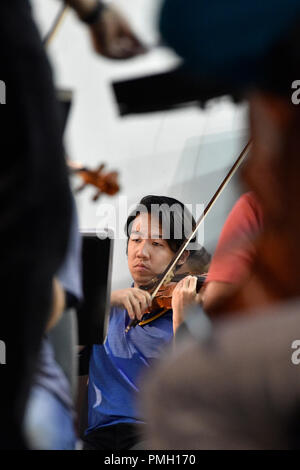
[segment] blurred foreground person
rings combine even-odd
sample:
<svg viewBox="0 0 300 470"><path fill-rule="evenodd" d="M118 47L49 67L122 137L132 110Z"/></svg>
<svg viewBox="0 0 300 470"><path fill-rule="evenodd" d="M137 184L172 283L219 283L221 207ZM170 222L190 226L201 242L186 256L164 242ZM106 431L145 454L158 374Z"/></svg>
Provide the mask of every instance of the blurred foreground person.
<svg viewBox="0 0 300 470"><path fill-rule="evenodd" d="M24 434L28 445L31 450L75 450L76 442L76 438L74 424L74 410L69 383L63 371L56 361L52 345L47 335L59 321L65 309L66 296L62 286L58 280L54 279L53 288L53 306L50 318L46 327L46 331L43 336L35 373L29 399L27 403L24 421Z"/></svg>
<svg viewBox="0 0 300 470"><path fill-rule="evenodd" d="M141 404L147 419L147 437L152 449L300 449L300 443L300 367L299 363L300 351L298 342L298 353L292 346L295 340L300 339L299 302L292 302L262 312L254 311L236 321L227 319L216 326L211 336L205 341L201 341L189 334L189 338L177 345L177 351L164 360L144 385ZM197 315L201 315L198 309Z"/></svg>
<svg viewBox="0 0 300 470"><path fill-rule="evenodd" d="M67 251L63 263L54 279L53 290L53 303L50 317L43 336L29 398L26 408L24 423L24 433L29 447L33 450L75 450L77 441L74 424L75 420L75 413L74 400L77 389L77 381L78 371L76 366L75 357L78 339L77 334L76 312L74 310L83 297L82 286L81 243L75 202L73 199L71 229Z"/></svg>
<svg viewBox="0 0 300 470"><path fill-rule="evenodd" d="M25 446L21 432L21 424L41 339L51 311L52 299L52 281L64 257L69 234L71 208L70 195L60 129L60 115L56 103L49 66L38 34L32 20L28 2L23 0L9 1L5 0L0 3L0 75L6 86L6 104L0 107L2 157L0 167L0 229L1 263L0 279L2 298L2 313L0 331L1 340L6 343L6 365L0 365L0 414L1 418L0 447L4 449L21 448Z"/></svg>
<svg viewBox="0 0 300 470"><path fill-rule="evenodd" d="M21 425L42 336L51 311L52 295L52 281L63 260L68 240L71 214L70 194L61 135L61 118L54 91L51 72L40 37L32 19L30 6L27 0L3 0L0 4L0 60L1 102L0 119L2 157L0 168L0 230L1 264L0 280L2 296L2 316L0 328L0 339L5 348L5 363L0 363L0 414L1 418L0 447L4 449L25 448ZM111 27L99 27L100 12L105 13L100 4L88 0L76 1L73 6L81 19L89 25L97 51L107 56L119 58L133 56L141 49L130 29L119 16L106 11L105 16ZM111 50L109 44L116 37L116 46ZM102 51L98 50L101 40L106 44Z"/></svg>

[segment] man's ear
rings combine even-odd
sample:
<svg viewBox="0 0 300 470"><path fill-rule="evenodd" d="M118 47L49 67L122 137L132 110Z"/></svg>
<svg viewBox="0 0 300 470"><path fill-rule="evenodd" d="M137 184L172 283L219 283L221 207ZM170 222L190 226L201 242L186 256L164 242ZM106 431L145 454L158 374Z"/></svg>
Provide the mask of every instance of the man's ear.
<svg viewBox="0 0 300 470"><path fill-rule="evenodd" d="M185 250L181 256L178 261L177 266L182 266L187 260L190 254L190 251L186 250Z"/></svg>

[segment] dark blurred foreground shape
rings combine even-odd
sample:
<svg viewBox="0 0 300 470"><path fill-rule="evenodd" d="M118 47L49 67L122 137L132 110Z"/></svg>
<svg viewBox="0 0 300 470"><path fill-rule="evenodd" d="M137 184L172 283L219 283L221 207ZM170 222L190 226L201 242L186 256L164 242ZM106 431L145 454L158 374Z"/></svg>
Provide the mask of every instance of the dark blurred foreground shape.
<svg viewBox="0 0 300 470"><path fill-rule="evenodd" d="M0 448L7 449L23 448L25 444L21 432L21 424L41 338L50 312L52 300L52 279L63 259L69 235L71 209L70 196L61 137L60 115L54 93L51 73L38 32L33 23L28 0L2 0L0 4L0 76L6 85L6 104L0 107L1 162L0 167L0 256L1 260L0 281L2 301L0 327L0 339L6 343L6 365L0 365L0 415L1 419L0 438Z"/></svg>
<svg viewBox="0 0 300 470"><path fill-rule="evenodd" d="M229 94L236 102L245 98L245 92L258 87L282 95L291 95L291 83L297 79L300 66L299 34L300 12L300 0L290 0L283 2L279 0L256 1L245 3L239 0L214 0L210 2L195 0L167 0L163 2L160 19L160 28L163 42L178 54L183 61L177 68L166 72L114 82L112 86L119 111L121 116L167 110L185 106L196 105L204 106L209 99Z"/></svg>
<svg viewBox="0 0 300 470"><path fill-rule="evenodd" d="M178 345L178 350L163 361L144 384L143 406L146 410L146 416L148 423L148 436L152 449L300 449L300 365L293 364L292 355L296 350L291 348L295 339L300 339L299 301L291 303L286 303L270 311L265 311L263 316L249 311L250 316L237 320L227 320L215 327L213 334L208 343L190 337Z"/></svg>
<svg viewBox="0 0 300 470"><path fill-rule="evenodd" d="M164 0L162 6L159 25L163 40L171 48L183 59L184 67L198 79L200 93L205 96L207 86L215 90L214 96L227 93L233 95L258 88L285 94L290 91L292 81L297 79L299 70L300 54L297 37L299 41L300 0L266 0L262 2L255 0L246 3L239 0L213 0L209 2L192 0L187 3L183 0Z"/></svg>

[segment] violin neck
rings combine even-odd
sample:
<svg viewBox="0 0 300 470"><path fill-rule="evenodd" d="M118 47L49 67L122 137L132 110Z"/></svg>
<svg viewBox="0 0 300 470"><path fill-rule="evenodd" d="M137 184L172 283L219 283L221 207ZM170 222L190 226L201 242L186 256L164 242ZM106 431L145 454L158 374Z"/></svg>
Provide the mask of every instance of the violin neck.
<svg viewBox="0 0 300 470"><path fill-rule="evenodd" d="M74 168L69 167L69 170L73 173L85 172L89 171L88 168L83 166L84 167Z"/></svg>

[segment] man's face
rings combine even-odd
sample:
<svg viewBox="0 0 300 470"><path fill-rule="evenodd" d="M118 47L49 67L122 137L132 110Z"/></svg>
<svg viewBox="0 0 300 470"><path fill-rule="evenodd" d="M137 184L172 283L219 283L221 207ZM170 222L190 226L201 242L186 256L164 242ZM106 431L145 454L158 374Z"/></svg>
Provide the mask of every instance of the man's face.
<svg viewBox="0 0 300 470"><path fill-rule="evenodd" d="M128 266L136 287L148 283L155 276L163 271L167 266L175 254L170 248L166 240L162 238L162 231L157 217L151 215L146 213L142 213L133 220L131 233L128 244Z"/></svg>

